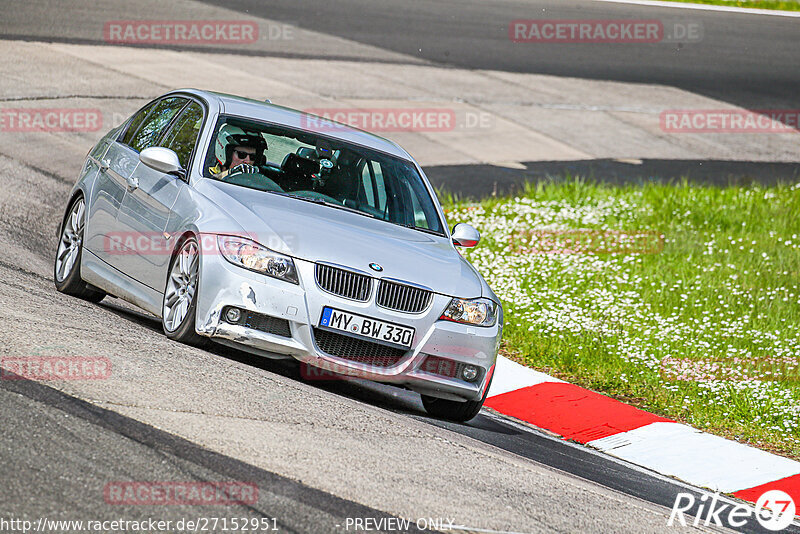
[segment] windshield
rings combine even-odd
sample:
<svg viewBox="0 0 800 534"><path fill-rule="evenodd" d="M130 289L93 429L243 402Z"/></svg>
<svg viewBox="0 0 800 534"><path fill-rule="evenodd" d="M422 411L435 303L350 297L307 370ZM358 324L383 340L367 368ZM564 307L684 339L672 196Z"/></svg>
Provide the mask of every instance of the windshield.
<svg viewBox="0 0 800 534"><path fill-rule="evenodd" d="M206 177L270 193L284 194L304 200L308 200L400 225L440 235L445 235L434 203L419 173L411 162L363 147L313 133L223 116L219 120L208 151L204 171Z"/></svg>

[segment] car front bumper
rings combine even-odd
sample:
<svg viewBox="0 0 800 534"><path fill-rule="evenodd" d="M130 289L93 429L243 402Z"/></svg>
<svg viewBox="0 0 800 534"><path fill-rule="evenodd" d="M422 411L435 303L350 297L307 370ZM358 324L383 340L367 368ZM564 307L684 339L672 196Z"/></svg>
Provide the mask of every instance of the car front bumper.
<svg viewBox="0 0 800 534"><path fill-rule="evenodd" d="M315 263L294 259L301 284L296 285L243 269L228 262L219 254L204 254L201 262L199 291L197 296L196 329L199 334L259 355L276 358L292 357L313 367L344 375L405 387L426 395L454 400L481 400L488 385L495 362L502 330L502 309L495 325L491 327L475 327L437 319L450 301L450 297L434 293L431 304L421 315L399 312L379 307L375 304L375 290L368 302L358 302L327 293L318 286L315 280ZM318 326L324 306L414 328L415 334L411 347L394 364L387 366L373 365L349 359L347 354L332 355L320 350L313 331ZM240 324L232 324L223 317L223 309L230 306L289 323L288 330L278 334ZM474 365L479 370L477 379L471 382L464 380L455 370L464 365ZM433 366L431 356L453 361L454 365ZM327 376L311 372L309 378Z"/></svg>

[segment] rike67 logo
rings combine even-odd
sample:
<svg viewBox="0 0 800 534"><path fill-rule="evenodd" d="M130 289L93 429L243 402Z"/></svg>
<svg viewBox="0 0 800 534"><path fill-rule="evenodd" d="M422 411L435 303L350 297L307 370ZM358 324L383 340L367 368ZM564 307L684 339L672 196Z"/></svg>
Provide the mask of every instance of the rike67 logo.
<svg viewBox="0 0 800 534"><path fill-rule="evenodd" d="M768 490L758 498L754 507L721 499L718 493L712 495L704 494L697 500L692 493L678 493L666 526L680 525L685 527L690 524L695 527L712 525L737 529L747 526L754 518L764 529L777 532L786 529L793 522L797 509L791 496L785 492L778 490ZM686 518L687 514L695 518Z"/></svg>

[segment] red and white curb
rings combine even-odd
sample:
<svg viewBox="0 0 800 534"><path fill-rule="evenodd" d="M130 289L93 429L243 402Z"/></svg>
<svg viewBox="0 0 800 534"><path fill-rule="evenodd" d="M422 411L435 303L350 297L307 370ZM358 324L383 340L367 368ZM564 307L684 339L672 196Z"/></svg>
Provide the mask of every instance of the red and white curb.
<svg viewBox="0 0 800 534"><path fill-rule="evenodd" d="M767 490L780 490L790 495L800 505L800 462L795 461L713 435L644 411L608 397L557 379L499 356L485 406L507 416L526 422L632 463L696 486L730 494L753 503Z"/></svg>

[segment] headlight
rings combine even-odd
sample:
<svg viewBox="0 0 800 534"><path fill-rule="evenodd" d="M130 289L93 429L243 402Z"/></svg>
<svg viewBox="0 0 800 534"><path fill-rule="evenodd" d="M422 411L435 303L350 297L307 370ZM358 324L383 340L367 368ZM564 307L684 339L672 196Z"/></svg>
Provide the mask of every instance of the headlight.
<svg viewBox="0 0 800 534"><path fill-rule="evenodd" d="M238 266L295 284L299 284L296 268L291 257L272 251L251 240L232 236L217 236L218 244L220 251L226 260Z"/></svg>
<svg viewBox="0 0 800 534"><path fill-rule="evenodd" d="M483 298L467 300L458 298L453 298L439 319L461 323L487 327L495 325L497 317L497 311L498 305L489 299Z"/></svg>

